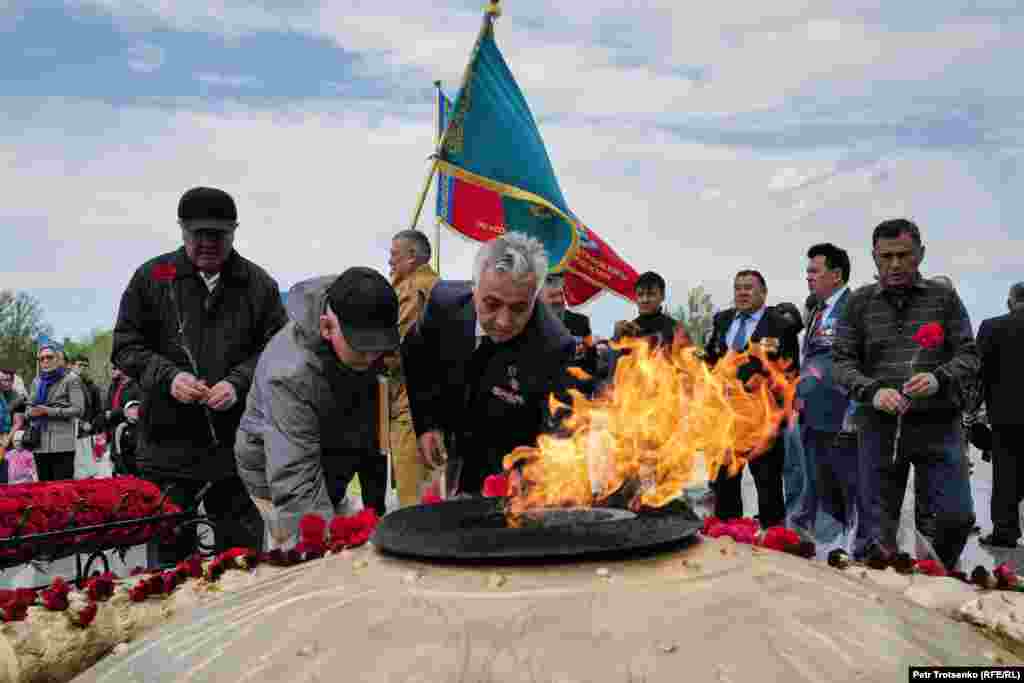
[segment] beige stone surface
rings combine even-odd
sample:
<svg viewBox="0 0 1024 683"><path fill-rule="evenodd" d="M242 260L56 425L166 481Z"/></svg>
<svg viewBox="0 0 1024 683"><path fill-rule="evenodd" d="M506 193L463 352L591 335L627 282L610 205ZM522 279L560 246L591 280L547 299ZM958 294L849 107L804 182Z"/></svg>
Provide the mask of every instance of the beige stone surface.
<svg viewBox="0 0 1024 683"><path fill-rule="evenodd" d="M75 625L70 621L70 612L86 604L84 595L76 591L70 594L71 607L68 612L51 611L39 606L30 607L26 621L0 624L0 683L67 682L122 644L135 640L146 632L166 623L178 615L187 613L198 607L218 600L224 595L256 583L281 570L266 566L253 572L233 571L226 573L218 584L212 585L204 581L189 581L169 596L155 596L139 603L131 603L126 590L138 579L127 579L119 584L115 593L108 601L99 603L95 619L86 629Z"/></svg>
<svg viewBox="0 0 1024 683"><path fill-rule="evenodd" d="M1024 594L1006 591L988 591L978 593L975 597L962 605L957 612L958 616L968 622L991 630L1020 644L1024 644Z"/></svg>
<svg viewBox="0 0 1024 683"><path fill-rule="evenodd" d="M919 577L889 586L798 558L723 541L705 541L689 549L644 559L543 566L462 567L396 560L365 547L274 574L181 615L80 676L82 682L183 681L531 681L843 681L904 680L908 665L1019 663L1013 654L980 635L976 628L915 604L905 597Z"/></svg>

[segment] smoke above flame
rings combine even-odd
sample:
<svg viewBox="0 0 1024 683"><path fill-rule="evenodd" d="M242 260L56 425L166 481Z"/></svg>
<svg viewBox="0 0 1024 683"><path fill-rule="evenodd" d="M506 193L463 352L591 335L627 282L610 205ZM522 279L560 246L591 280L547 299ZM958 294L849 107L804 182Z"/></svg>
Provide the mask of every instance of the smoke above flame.
<svg viewBox="0 0 1024 683"><path fill-rule="evenodd" d="M543 508L590 507L607 505L610 498L624 499L630 509L661 508L681 496L686 486L715 478L723 466L732 475L738 474L744 464L771 448L783 420L792 413L796 380L787 373L788 361L772 361L767 354L777 349L754 343L746 353L729 352L711 369L693 347L651 349L645 340L629 340L615 345L630 352L619 359L610 391L591 399L572 389L570 407L551 397L551 409L570 409L561 434L539 436L537 447L519 447L504 458L504 469L509 473L510 496L505 508L510 523L515 525L524 513ZM577 377L586 377L578 368L571 369Z"/></svg>

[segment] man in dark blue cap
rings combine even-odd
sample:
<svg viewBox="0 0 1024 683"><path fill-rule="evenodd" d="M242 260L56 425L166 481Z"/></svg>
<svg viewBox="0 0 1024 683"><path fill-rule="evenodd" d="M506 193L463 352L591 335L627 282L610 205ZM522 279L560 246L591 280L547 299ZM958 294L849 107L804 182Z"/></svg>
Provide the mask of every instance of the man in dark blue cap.
<svg viewBox="0 0 1024 683"><path fill-rule="evenodd" d="M140 384L145 396L139 428L137 464L142 476L165 489L174 502L184 507L194 506L197 494L208 482L210 486L203 498L206 512L215 524L218 549L240 546L258 547L264 534L261 518L236 473L233 445L258 358L269 339L287 322L277 283L259 266L242 257L232 248L239 217L232 196L216 188L198 187L185 192L178 205L178 217L184 244L178 250L155 257L137 269L122 297L113 340L112 362ZM165 566L194 552L195 537L183 533L174 544L154 547L150 564Z"/></svg>
<svg viewBox="0 0 1024 683"><path fill-rule="evenodd" d="M385 276L371 269L355 267L336 277L326 277L299 283L288 294L291 321L273 338L257 364L255 380L239 430L235 451L238 470L251 496L266 517L275 543L282 544L295 535L302 515L315 512L329 519L344 501L347 487L356 473L359 477L364 505L385 513L387 460L381 455L378 382L379 358L399 346L399 305L397 295Z"/></svg>

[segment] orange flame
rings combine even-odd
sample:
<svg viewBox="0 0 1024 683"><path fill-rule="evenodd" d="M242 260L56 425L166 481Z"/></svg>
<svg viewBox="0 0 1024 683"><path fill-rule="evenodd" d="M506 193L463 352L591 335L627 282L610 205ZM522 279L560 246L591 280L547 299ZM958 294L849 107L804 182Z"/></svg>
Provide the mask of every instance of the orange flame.
<svg viewBox="0 0 1024 683"><path fill-rule="evenodd" d="M735 476L746 462L765 452L773 444L783 419L792 413L796 382L787 371L788 361L770 361L766 354L777 349L754 343L746 354L728 353L711 369L692 346L652 350L645 340L629 340L615 345L632 351L618 360L612 390L593 400L572 389L572 408L550 396L551 410L571 408L563 424L567 435L540 435L537 447L519 447L505 457L503 465L510 475L510 497L505 508L510 524L517 524L523 513L540 508L588 507L604 505L612 495L622 492L632 509L663 507L682 495L684 487L704 479L713 480L722 466ZM737 377L737 370L757 358L764 372L753 374L745 385ZM580 370L572 369L575 378L586 377Z"/></svg>

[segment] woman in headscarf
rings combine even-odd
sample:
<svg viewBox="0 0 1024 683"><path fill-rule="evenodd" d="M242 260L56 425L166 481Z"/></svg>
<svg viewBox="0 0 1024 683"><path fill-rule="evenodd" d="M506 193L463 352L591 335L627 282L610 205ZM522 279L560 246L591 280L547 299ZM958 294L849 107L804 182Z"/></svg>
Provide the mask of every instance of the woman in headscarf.
<svg viewBox="0 0 1024 683"><path fill-rule="evenodd" d="M29 419L29 431L38 433L38 441L32 445L40 481L69 480L74 478L75 440L75 421L83 415L85 407L85 396L80 380L60 363L61 352L57 347L45 345L39 348L38 354L39 372L29 391L26 415Z"/></svg>

